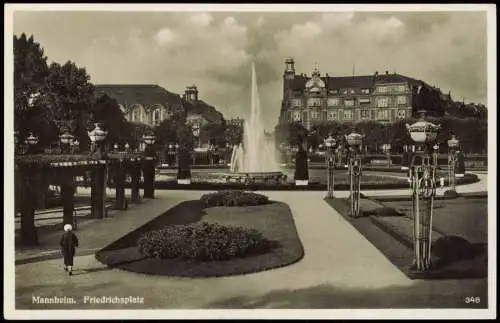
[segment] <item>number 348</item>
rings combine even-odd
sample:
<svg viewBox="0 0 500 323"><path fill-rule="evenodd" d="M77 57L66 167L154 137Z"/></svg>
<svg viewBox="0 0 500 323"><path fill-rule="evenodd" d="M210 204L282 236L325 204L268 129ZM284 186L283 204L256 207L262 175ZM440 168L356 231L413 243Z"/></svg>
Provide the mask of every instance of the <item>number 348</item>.
<svg viewBox="0 0 500 323"><path fill-rule="evenodd" d="M464 300L466 304L479 304L481 300L480 297L465 297L465 299Z"/></svg>

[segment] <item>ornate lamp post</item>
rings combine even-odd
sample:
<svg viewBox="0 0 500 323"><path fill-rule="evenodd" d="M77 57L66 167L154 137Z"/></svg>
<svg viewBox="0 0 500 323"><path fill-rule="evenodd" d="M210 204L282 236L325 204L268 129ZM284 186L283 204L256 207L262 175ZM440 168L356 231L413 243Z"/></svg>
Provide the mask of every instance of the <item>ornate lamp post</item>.
<svg viewBox="0 0 500 323"><path fill-rule="evenodd" d="M76 138L73 142L72 147L72 151L73 153L77 153L79 151L79 147L80 143Z"/></svg>
<svg viewBox="0 0 500 323"><path fill-rule="evenodd" d="M108 132L102 129L101 128L99 123L95 123L95 127L92 131L88 132L89 137L91 142L91 152L96 154L100 157L104 157L106 152L104 148L104 146L105 140L108 134Z"/></svg>
<svg viewBox="0 0 500 323"><path fill-rule="evenodd" d="M33 133L30 133L30 137L29 135L25 140L25 143L28 147L28 153L32 153L33 151L33 147L39 142L39 138L33 135Z"/></svg>
<svg viewBox="0 0 500 323"><path fill-rule="evenodd" d="M410 156L409 150L409 146L406 144L404 144L403 147L402 161L401 166L401 170L408 170L409 168L409 154Z"/></svg>
<svg viewBox="0 0 500 323"><path fill-rule="evenodd" d="M452 134L452 138L448 140L449 155L448 158L448 178L450 189L451 191L455 191L456 193L456 183L455 176L457 160L457 156L458 148L460 143L458 139L453 135Z"/></svg>
<svg viewBox="0 0 500 323"><path fill-rule="evenodd" d="M439 165L439 163L438 165L439 149L439 145L437 142L433 147L433 164L434 164L437 169Z"/></svg>
<svg viewBox="0 0 500 323"><path fill-rule="evenodd" d="M360 183L360 179L362 170L360 152L363 136L355 132L353 132L345 137L349 146L349 169L350 193L351 215L353 217L358 217L359 215Z"/></svg>
<svg viewBox="0 0 500 323"><path fill-rule="evenodd" d="M72 134L70 134L68 130L64 130L66 131L60 136L60 143L61 141L63 153L67 153L70 152L72 145L73 145L74 137Z"/></svg>
<svg viewBox="0 0 500 323"><path fill-rule="evenodd" d="M107 176L106 165L103 167L99 167L93 170L91 188L91 200L92 208L91 213L93 217L100 218L105 217L106 213L104 200L106 195L106 178ZM99 123L95 123L95 128L91 131L87 133L91 142L91 154L96 156L97 158L101 159L106 157L105 142L108 132L102 129L101 128Z"/></svg>
<svg viewBox="0 0 500 323"><path fill-rule="evenodd" d="M145 150L145 158L143 171L144 179L144 198L154 198L154 191L155 169L155 164L154 151L153 146L156 141L156 137L152 134L145 134L142 139L146 145Z"/></svg>
<svg viewBox="0 0 500 323"><path fill-rule="evenodd" d="M180 146L177 142L174 146L175 152L175 166L178 167L179 163L179 152Z"/></svg>
<svg viewBox="0 0 500 323"><path fill-rule="evenodd" d="M412 193L414 230L414 259L413 268L419 271L426 271L430 269L431 265L431 244L432 222L434 197L436 193L436 165L432 163L432 159L430 155L432 150L432 143L435 142L440 126L429 122L425 120L425 113L421 113L421 119L412 125L406 125L408 131L417 148L412 158L410 166L410 177Z"/></svg>
<svg viewBox="0 0 500 323"><path fill-rule="evenodd" d="M326 153L327 175L327 194L326 198L332 199L334 195L334 173L335 159L334 148L336 143L336 139L330 135L324 139L324 144L326 148Z"/></svg>
<svg viewBox="0 0 500 323"><path fill-rule="evenodd" d="M390 168L391 164L391 145L389 144L383 144L382 147L383 152L386 154L387 163L387 167Z"/></svg>
<svg viewBox="0 0 500 323"><path fill-rule="evenodd" d="M170 165L174 164L175 153L174 148L174 146L171 142L167 147L167 155L168 157L166 162Z"/></svg>

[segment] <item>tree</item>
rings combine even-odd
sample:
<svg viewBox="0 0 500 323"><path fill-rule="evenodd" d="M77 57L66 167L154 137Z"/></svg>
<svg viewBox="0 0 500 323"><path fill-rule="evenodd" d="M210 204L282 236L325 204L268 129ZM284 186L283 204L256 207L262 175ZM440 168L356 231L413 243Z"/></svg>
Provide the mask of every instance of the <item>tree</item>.
<svg viewBox="0 0 500 323"><path fill-rule="evenodd" d="M133 125L126 120L116 100L113 99L105 94L97 99L91 111L93 116L93 119L102 123L103 123L104 127L108 132L107 140L112 144L118 144L122 147L127 143L132 146L136 146L137 141L133 137Z"/></svg>
<svg viewBox="0 0 500 323"><path fill-rule="evenodd" d="M52 63L49 68L49 74L47 75L40 99L50 112L51 119L58 123L58 127L65 126L71 128L69 129L82 144L89 142L87 131L93 128L91 121L100 121L92 117L93 107L95 103L94 90L94 86L89 82L90 78L85 69L77 67L74 62L69 61L62 65L56 63Z"/></svg>
<svg viewBox="0 0 500 323"><path fill-rule="evenodd" d="M184 124L177 126L176 132L176 136L178 139L181 151L186 151L190 153L193 151L194 147L194 137L193 132L191 126Z"/></svg>
<svg viewBox="0 0 500 323"><path fill-rule="evenodd" d="M129 122L130 127L131 131L131 136L130 134L131 142L128 143L134 148L138 148L140 143L144 140L142 139L144 135L154 131L154 129L150 126L145 124L132 122ZM158 141L158 136L157 139Z"/></svg>
<svg viewBox="0 0 500 323"><path fill-rule="evenodd" d="M226 141L225 134L226 136L225 129L225 124L221 123L206 123L201 127L200 132L200 140L203 142L210 142L210 144L217 146L223 146Z"/></svg>
<svg viewBox="0 0 500 323"><path fill-rule="evenodd" d="M243 127L240 126L235 124L227 124L224 131L226 133L224 134L226 143L229 143L231 146L240 144L243 140Z"/></svg>
<svg viewBox="0 0 500 323"><path fill-rule="evenodd" d="M290 145L295 146L300 146L308 136L308 131L301 123L297 122L290 124L287 130L287 140Z"/></svg>
<svg viewBox="0 0 500 323"><path fill-rule="evenodd" d="M42 144L53 136L48 125L50 118L43 106L40 105L40 94L45 83L45 79L48 74L47 58L44 54L44 50L39 43L35 42L33 36L28 37L23 33L20 37L14 36L13 40L14 56L14 127L18 131L21 142L32 131L39 136ZM47 133L44 129L50 130Z"/></svg>
<svg viewBox="0 0 500 323"><path fill-rule="evenodd" d="M165 145L179 143L179 138L178 140L177 132L179 127L184 126L184 123L177 120L165 119L155 128L155 133L159 144Z"/></svg>
<svg viewBox="0 0 500 323"><path fill-rule="evenodd" d="M35 42L32 35L28 39L24 33L20 37L14 36L14 85L15 107L15 111L27 110L29 107L28 101L34 96L38 95L45 83L45 79L48 74L47 58L44 54L44 52L39 43Z"/></svg>

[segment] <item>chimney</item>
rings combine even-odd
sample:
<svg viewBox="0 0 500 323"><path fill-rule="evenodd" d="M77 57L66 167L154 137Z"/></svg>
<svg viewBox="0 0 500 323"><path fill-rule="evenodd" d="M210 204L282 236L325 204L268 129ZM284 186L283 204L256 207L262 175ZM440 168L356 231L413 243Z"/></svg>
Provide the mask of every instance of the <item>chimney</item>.
<svg viewBox="0 0 500 323"><path fill-rule="evenodd" d="M389 75L389 71L387 69L385 72L386 75Z"/></svg>
<svg viewBox="0 0 500 323"><path fill-rule="evenodd" d="M376 78L378 75L378 71L375 71L375 74L374 74Z"/></svg>
<svg viewBox="0 0 500 323"><path fill-rule="evenodd" d="M325 76L328 77L329 77L328 73L325 73Z"/></svg>

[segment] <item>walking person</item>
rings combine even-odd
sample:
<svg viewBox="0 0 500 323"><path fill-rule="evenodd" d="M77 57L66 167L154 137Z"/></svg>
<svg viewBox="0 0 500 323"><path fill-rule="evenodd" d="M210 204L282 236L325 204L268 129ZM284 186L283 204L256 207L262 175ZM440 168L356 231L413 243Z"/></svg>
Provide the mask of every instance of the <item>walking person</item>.
<svg viewBox="0 0 500 323"><path fill-rule="evenodd" d="M69 276L72 276L73 260L75 253L75 248L78 247L78 239L76 235L72 231L72 225L68 224L64 224L64 231L65 231L62 235L60 240L60 244L64 258L64 270L68 272Z"/></svg>

